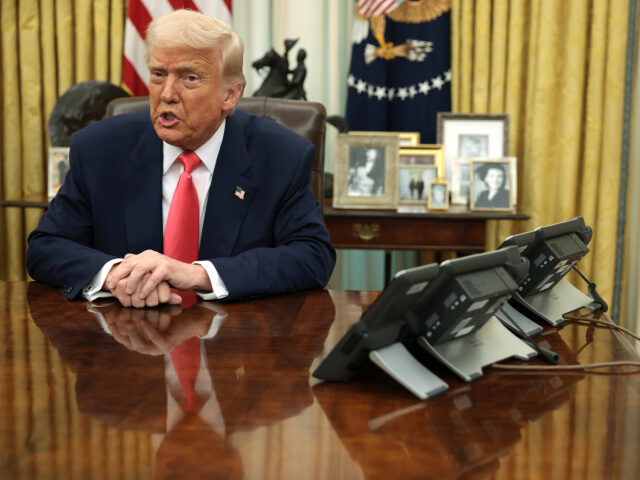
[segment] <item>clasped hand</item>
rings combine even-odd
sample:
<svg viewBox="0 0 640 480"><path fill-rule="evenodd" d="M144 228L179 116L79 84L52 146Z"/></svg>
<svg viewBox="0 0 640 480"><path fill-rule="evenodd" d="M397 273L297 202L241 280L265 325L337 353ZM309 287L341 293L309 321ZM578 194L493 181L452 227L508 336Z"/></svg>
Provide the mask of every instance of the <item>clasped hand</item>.
<svg viewBox="0 0 640 480"><path fill-rule="evenodd" d="M158 309L140 310L125 309L114 304L99 309L98 313L102 315L114 338L128 349L137 352L150 355L160 355L169 352L186 339L194 336L201 337L207 333L215 313L205 308L201 308L182 310L179 306L169 305Z"/></svg>
<svg viewBox="0 0 640 480"><path fill-rule="evenodd" d="M154 307L160 304L180 304L182 299L179 295L171 291L171 288L186 290L196 289L205 290L212 290L208 275L202 266L181 262L159 253L151 250L147 250L139 254L127 254L122 262L113 266L106 278L105 286L119 301L123 306L139 308L148 307Z"/></svg>

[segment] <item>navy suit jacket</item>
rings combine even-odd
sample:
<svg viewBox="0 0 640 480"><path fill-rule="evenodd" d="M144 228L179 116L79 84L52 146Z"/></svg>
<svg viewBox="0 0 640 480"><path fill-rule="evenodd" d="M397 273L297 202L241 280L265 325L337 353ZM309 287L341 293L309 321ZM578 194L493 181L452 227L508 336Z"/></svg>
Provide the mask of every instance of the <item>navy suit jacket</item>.
<svg viewBox="0 0 640 480"><path fill-rule="evenodd" d="M226 299L325 287L335 264L335 252L310 185L315 148L310 142L272 121L237 111L228 117L223 140L211 182L200 244L199 259L212 261L230 293ZM63 185L34 231L30 234L26 260L29 273L34 279L60 287L68 298L74 299L108 260L132 253L136 254L148 249L163 252L162 198L163 146L151 123L148 111L103 120L76 133L71 137L70 170ZM245 191L244 200L235 195L237 186Z"/></svg>

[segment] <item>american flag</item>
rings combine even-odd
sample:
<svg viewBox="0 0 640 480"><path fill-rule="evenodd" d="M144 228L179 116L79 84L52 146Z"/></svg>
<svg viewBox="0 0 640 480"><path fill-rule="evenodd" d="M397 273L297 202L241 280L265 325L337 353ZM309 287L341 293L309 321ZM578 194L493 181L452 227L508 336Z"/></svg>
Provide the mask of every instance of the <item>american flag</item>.
<svg viewBox="0 0 640 480"><path fill-rule="evenodd" d="M239 198L239 199L244 200L245 192L241 187L237 186L235 190L235 191L234 195Z"/></svg>
<svg viewBox="0 0 640 480"><path fill-rule="evenodd" d="M231 23L232 0L129 0L125 30L125 39L122 80L124 89L134 96L145 96L149 94L147 86L149 75L145 58L144 40L146 36L146 28L153 18L170 13L174 10L184 8L197 11L210 16L215 17L226 22Z"/></svg>
<svg viewBox="0 0 640 480"><path fill-rule="evenodd" d="M383 15L395 9L404 0L358 0L357 5L358 10L362 15L367 17L372 16L378 16Z"/></svg>

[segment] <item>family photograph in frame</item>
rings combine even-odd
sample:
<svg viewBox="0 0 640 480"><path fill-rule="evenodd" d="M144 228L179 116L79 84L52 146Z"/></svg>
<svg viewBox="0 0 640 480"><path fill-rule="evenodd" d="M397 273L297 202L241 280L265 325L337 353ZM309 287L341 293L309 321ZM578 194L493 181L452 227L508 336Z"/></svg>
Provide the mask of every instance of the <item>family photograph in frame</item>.
<svg viewBox="0 0 640 480"><path fill-rule="evenodd" d="M62 185L70 168L69 159L69 147L49 147L48 170L48 197L50 201L55 196Z"/></svg>
<svg viewBox="0 0 640 480"><path fill-rule="evenodd" d="M400 148L398 162L398 205L405 205L426 204L428 197L428 192L429 184L443 175L443 170L444 154L442 146L438 145L425 145Z"/></svg>
<svg viewBox="0 0 640 480"><path fill-rule="evenodd" d="M509 211L515 209L517 194L517 165L515 157L505 157L493 159L471 159L470 164L470 210L496 211Z"/></svg>
<svg viewBox="0 0 640 480"><path fill-rule="evenodd" d="M428 202L427 208L431 211L436 210L448 210L449 206L449 184L444 180L438 179L431 181L429 185Z"/></svg>
<svg viewBox="0 0 640 480"><path fill-rule="evenodd" d="M334 187L333 204L334 208L348 208L395 209L397 205L397 182L398 137L393 135L379 135L374 131L367 135L340 134L337 138L337 156L334 172Z"/></svg>
<svg viewBox="0 0 640 480"><path fill-rule="evenodd" d="M437 143L444 145L445 155L445 178L450 183L452 192L456 189L453 183L453 158L500 158L508 155L509 118L507 114L463 114L444 112L437 112Z"/></svg>

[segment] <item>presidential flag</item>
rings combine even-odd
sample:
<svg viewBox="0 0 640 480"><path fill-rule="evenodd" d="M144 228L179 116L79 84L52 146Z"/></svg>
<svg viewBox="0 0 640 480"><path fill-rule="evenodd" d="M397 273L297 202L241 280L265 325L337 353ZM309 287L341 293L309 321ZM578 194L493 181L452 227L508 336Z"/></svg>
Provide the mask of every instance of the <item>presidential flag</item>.
<svg viewBox="0 0 640 480"><path fill-rule="evenodd" d="M436 143L436 119L438 111L451 111L450 13L452 0L358 0L356 4L356 14L352 36L352 54L350 72L347 79L348 91L346 115L350 130L381 131L420 131L421 143Z"/></svg>
<svg viewBox="0 0 640 480"><path fill-rule="evenodd" d="M153 18L170 13L175 10L183 8L201 12L206 15L214 17L231 24L231 0L129 0L125 30L125 38L122 81L124 89L134 96L145 96L149 94L147 86L149 75L145 58L144 40L146 36L146 28Z"/></svg>

